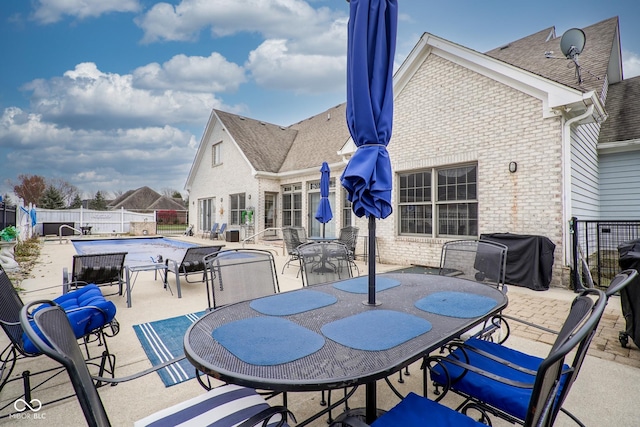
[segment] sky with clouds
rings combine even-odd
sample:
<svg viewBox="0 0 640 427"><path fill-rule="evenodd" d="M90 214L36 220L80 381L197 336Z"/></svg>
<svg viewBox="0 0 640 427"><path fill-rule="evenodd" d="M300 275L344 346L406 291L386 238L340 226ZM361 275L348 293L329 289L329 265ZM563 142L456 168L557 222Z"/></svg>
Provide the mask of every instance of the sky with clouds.
<svg viewBox="0 0 640 427"><path fill-rule="evenodd" d="M0 17L0 194L11 193L9 182L16 182L19 174L32 174L63 179L78 187L86 198L100 190L110 195L147 185L158 191L171 188L184 193L183 188L212 107L287 126L345 101L346 33L349 3L343 0L49 0L1 0ZM640 4L625 0L562 2L546 0L524 2L509 0L453 0L446 2L415 0L398 0L400 15L396 63L401 64L424 31L482 52L555 25L558 36L570 28L587 26L614 16L619 16L625 78L640 75Z"/></svg>

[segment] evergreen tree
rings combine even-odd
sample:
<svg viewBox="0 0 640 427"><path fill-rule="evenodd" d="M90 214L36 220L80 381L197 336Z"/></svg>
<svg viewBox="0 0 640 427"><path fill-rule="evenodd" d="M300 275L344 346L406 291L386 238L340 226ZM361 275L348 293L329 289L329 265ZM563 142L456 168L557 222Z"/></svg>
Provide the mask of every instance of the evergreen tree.
<svg viewBox="0 0 640 427"><path fill-rule="evenodd" d="M39 201L39 206L43 208L50 209L61 209L65 207L65 206L62 194L53 186L51 185L47 187Z"/></svg>
<svg viewBox="0 0 640 427"><path fill-rule="evenodd" d="M82 200L79 194L76 194L72 202L69 207L72 209L77 209L81 207L82 205Z"/></svg>
<svg viewBox="0 0 640 427"><path fill-rule="evenodd" d="M107 210L106 200L100 191L97 191L93 200L89 203L89 207L90 209L99 210Z"/></svg>

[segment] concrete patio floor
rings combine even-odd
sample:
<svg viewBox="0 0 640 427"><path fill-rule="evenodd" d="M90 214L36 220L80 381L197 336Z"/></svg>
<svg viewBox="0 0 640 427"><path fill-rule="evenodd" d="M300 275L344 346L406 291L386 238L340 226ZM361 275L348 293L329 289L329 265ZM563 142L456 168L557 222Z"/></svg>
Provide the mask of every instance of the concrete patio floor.
<svg viewBox="0 0 640 427"><path fill-rule="evenodd" d="M630 349L623 349L618 341L618 332L624 328L618 296L611 299L579 376L564 406L588 426L639 426L640 420L635 404L640 386L640 351L632 344ZM205 288L199 284L183 284L181 299L167 291L162 288L161 281L154 281L153 272L140 272L132 296L133 306L127 309L125 298L117 295L109 297L117 306L117 318L120 324L120 333L109 340L110 350L117 355L117 378L148 368L150 364L134 332L132 325L203 310L207 307ZM161 409L202 393L203 389L194 379L171 387L165 387L157 374L153 373L142 378L112 387L100 387L100 394L113 426L130 426L136 420ZM509 286L509 304L506 313L557 329L564 319L574 295L572 291L560 289L537 292L514 286ZM24 280L20 285L27 293L21 295L24 301L56 297L61 293L63 267L70 268L75 250L72 244L56 240L44 242L39 261L32 272L33 278ZM85 422L78 401L73 397L56 404L48 405L29 417L0 419L0 425L83 426ZM514 326L509 345L534 354L545 355L553 338L526 327ZM319 410L320 392L289 393L289 408L300 421ZM53 396L64 396L72 391L67 377L64 373L48 383L32 397L45 400ZM281 291L301 288L301 279L296 277L297 267L292 265L279 275ZM45 366L55 367L56 363L44 356L21 361L12 376L18 376L26 368L38 370ZM410 367L411 374L404 384L396 384L402 393L421 390L421 377L418 363ZM399 401L381 381L378 386L379 407L387 410ZM0 397L0 406L13 402L21 391L21 383L17 381L6 386ZM274 251L279 274L287 258L280 247L251 245L246 247L268 248ZM349 402L351 407L363 406L364 387ZM557 427L576 425L561 413L556 423ZM398 266L379 264L376 271L381 272L401 268ZM196 237L180 237L179 239L201 244L210 242ZM317 427L326 426L326 416L310 424ZM452 406L457 399L448 397L444 402ZM3 348L8 340L2 333L0 344ZM494 426L511 425L494 419ZM238 243L226 243L226 247L239 247ZM359 262L361 272L367 272L364 264ZM49 290L33 291L52 286ZM273 401L279 405L279 397Z"/></svg>

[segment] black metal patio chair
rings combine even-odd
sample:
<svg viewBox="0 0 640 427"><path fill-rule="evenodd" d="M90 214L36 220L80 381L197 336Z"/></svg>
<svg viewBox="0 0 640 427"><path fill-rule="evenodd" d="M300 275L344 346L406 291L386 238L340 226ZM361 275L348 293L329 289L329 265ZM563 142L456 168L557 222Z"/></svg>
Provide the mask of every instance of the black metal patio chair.
<svg viewBox="0 0 640 427"><path fill-rule="evenodd" d="M359 275L359 269L355 261L355 254L358 236L359 228L354 226L348 226L340 229L338 241L346 246L348 250L348 260L350 264L350 267L354 267Z"/></svg>
<svg viewBox="0 0 640 427"><path fill-rule="evenodd" d="M282 270L282 274L284 274L284 269L288 267L290 263L294 261L298 261L299 257L298 253L297 248L304 243L306 243L306 233L302 227L286 227L282 229L283 237L287 253L289 258L284 265Z"/></svg>
<svg viewBox="0 0 640 427"><path fill-rule="evenodd" d="M67 317L61 307L52 302L44 302L47 306L32 313L32 304L23 307L20 314L20 322L26 333L40 351L61 364L67 372L83 412L87 425L102 427L111 426L106 409L94 384L96 378L92 377L83 358ZM234 385L226 385L211 390L202 395L152 414L136 422L134 426L172 426L190 422L200 425L205 418L207 425L238 425L244 427L257 425L286 426L287 417L292 414L283 406L271 406L260 396L254 390ZM125 378L98 379L115 383L131 380L155 371L167 364L164 364Z"/></svg>
<svg viewBox="0 0 640 427"><path fill-rule="evenodd" d="M350 267L349 254L348 248L340 242L310 242L298 246L297 250L301 268L303 280L303 286L307 286L346 279L352 277L352 272Z"/></svg>
<svg viewBox="0 0 640 427"><path fill-rule="evenodd" d="M17 381L23 382L21 397L29 403L34 391L43 388L45 384L60 373L60 369L43 366L37 366L32 363L28 363L30 359L41 356L41 352L25 334L20 324L20 311L25 306L5 272L0 265L0 325L10 341L0 355L0 390L6 395L5 385ZM107 374L114 375L115 370L116 356L109 351L107 339L119 333L119 325L115 318L116 308L112 302L105 299L96 285L88 285L60 296L56 300L63 308L74 325L74 339L81 339L84 352L84 359L90 364L96 367L100 376ZM20 375L12 376L15 367L23 361L25 366ZM71 396L60 396L47 401L42 401L43 405L58 401ZM4 410L14 402L11 402L0 409Z"/></svg>
<svg viewBox="0 0 640 427"><path fill-rule="evenodd" d="M410 393L400 403L377 419L372 425L376 427L449 426L473 427L491 425L490 414L529 427L551 427L577 376L606 304L606 297L603 291L592 289L583 292L574 300L568 317L549 353L545 358L537 358L499 344L477 339L469 340L450 347L452 351L448 356L431 356L427 362L432 380L445 388L445 392L451 390L463 396L466 400L455 411L440 403L445 393L432 400ZM335 425L357 427L366 426L359 418L337 418ZM479 411L481 423L468 416L470 411ZM575 350L575 356L571 365L565 364L566 357Z"/></svg>
<svg viewBox="0 0 640 427"><path fill-rule="evenodd" d="M562 406L579 372L607 302L607 295L599 289L587 289L578 294L572 303L567 318L546 357L539 357L518 351L503 344L474 338L462 342L450 343L447 347L450 352L447 356L431 356L424 366L430 371L431 379L437 387L442 387L444 392L435 400L441 400L448 391L461 395L465 400L457 409L465 413L473 410L478 411L486 421L491 415L517 424L551 426L561 410L577 423L583 425L577 418ZM564 362L570 352L574 352L572 362ZM629 276L625 275L623 281L629 280Z"/></svg>
<svg viewBox="0 0 640 427"><path fill-rule="evenodd" d="M203 258L206 274L208 305L209 309L214 309L220 306L277 293L280 291L273 254L267 250L253 249L229 249L207 255Z"/></svg>

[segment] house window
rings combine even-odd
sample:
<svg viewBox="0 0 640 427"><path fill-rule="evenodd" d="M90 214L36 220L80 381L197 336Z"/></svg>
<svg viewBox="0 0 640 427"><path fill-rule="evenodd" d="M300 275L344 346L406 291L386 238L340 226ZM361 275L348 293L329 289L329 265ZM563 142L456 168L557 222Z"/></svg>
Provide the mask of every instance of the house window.
<svg viewBox="0 0 640 427"><path fill-rule="evenodd" d="M215 198L199 199L198 202L198 229L201 231L207 231L211 229L215 215Z"/></svg>
<svg viewBox="0 0 640 427"><path fill-rule="evenodd" d="M283 227L292 226L302 226L302 184L294 184L286 186L282 187L283 197Z"/></svg>
<svg viewBox="0 0 640 427"><path fill-rule="evenodd" d="M246 210L245 209L245 193L241 193L235 194L230 195L230 223L233 225L240 225L241 223L242 211Z"/></svg>
<svg viewBox="0 0 640 427"><path fill-rule="evenodd" d="M212 145L212 167L218 165L222 163L221 158L221 142Z"/></svg>
<svg viewBox="0 0 640 427"><path fill-rule="evenodd" d="M416 172L399 174L399 228L400 234L410 235L447 236L478 236L477 169L477 165L464 166L443 168L435 168ZM436 228L432 228L435 222Z"/></svg>
<svg viewBox="0 0 640 427"><path fill-rule="evenodd" d="M342 227L347 227L352 225L352 204L350 200L349 202L348 195L348 191L343 188L342 191L343 195L342 208Z"/></svg>

